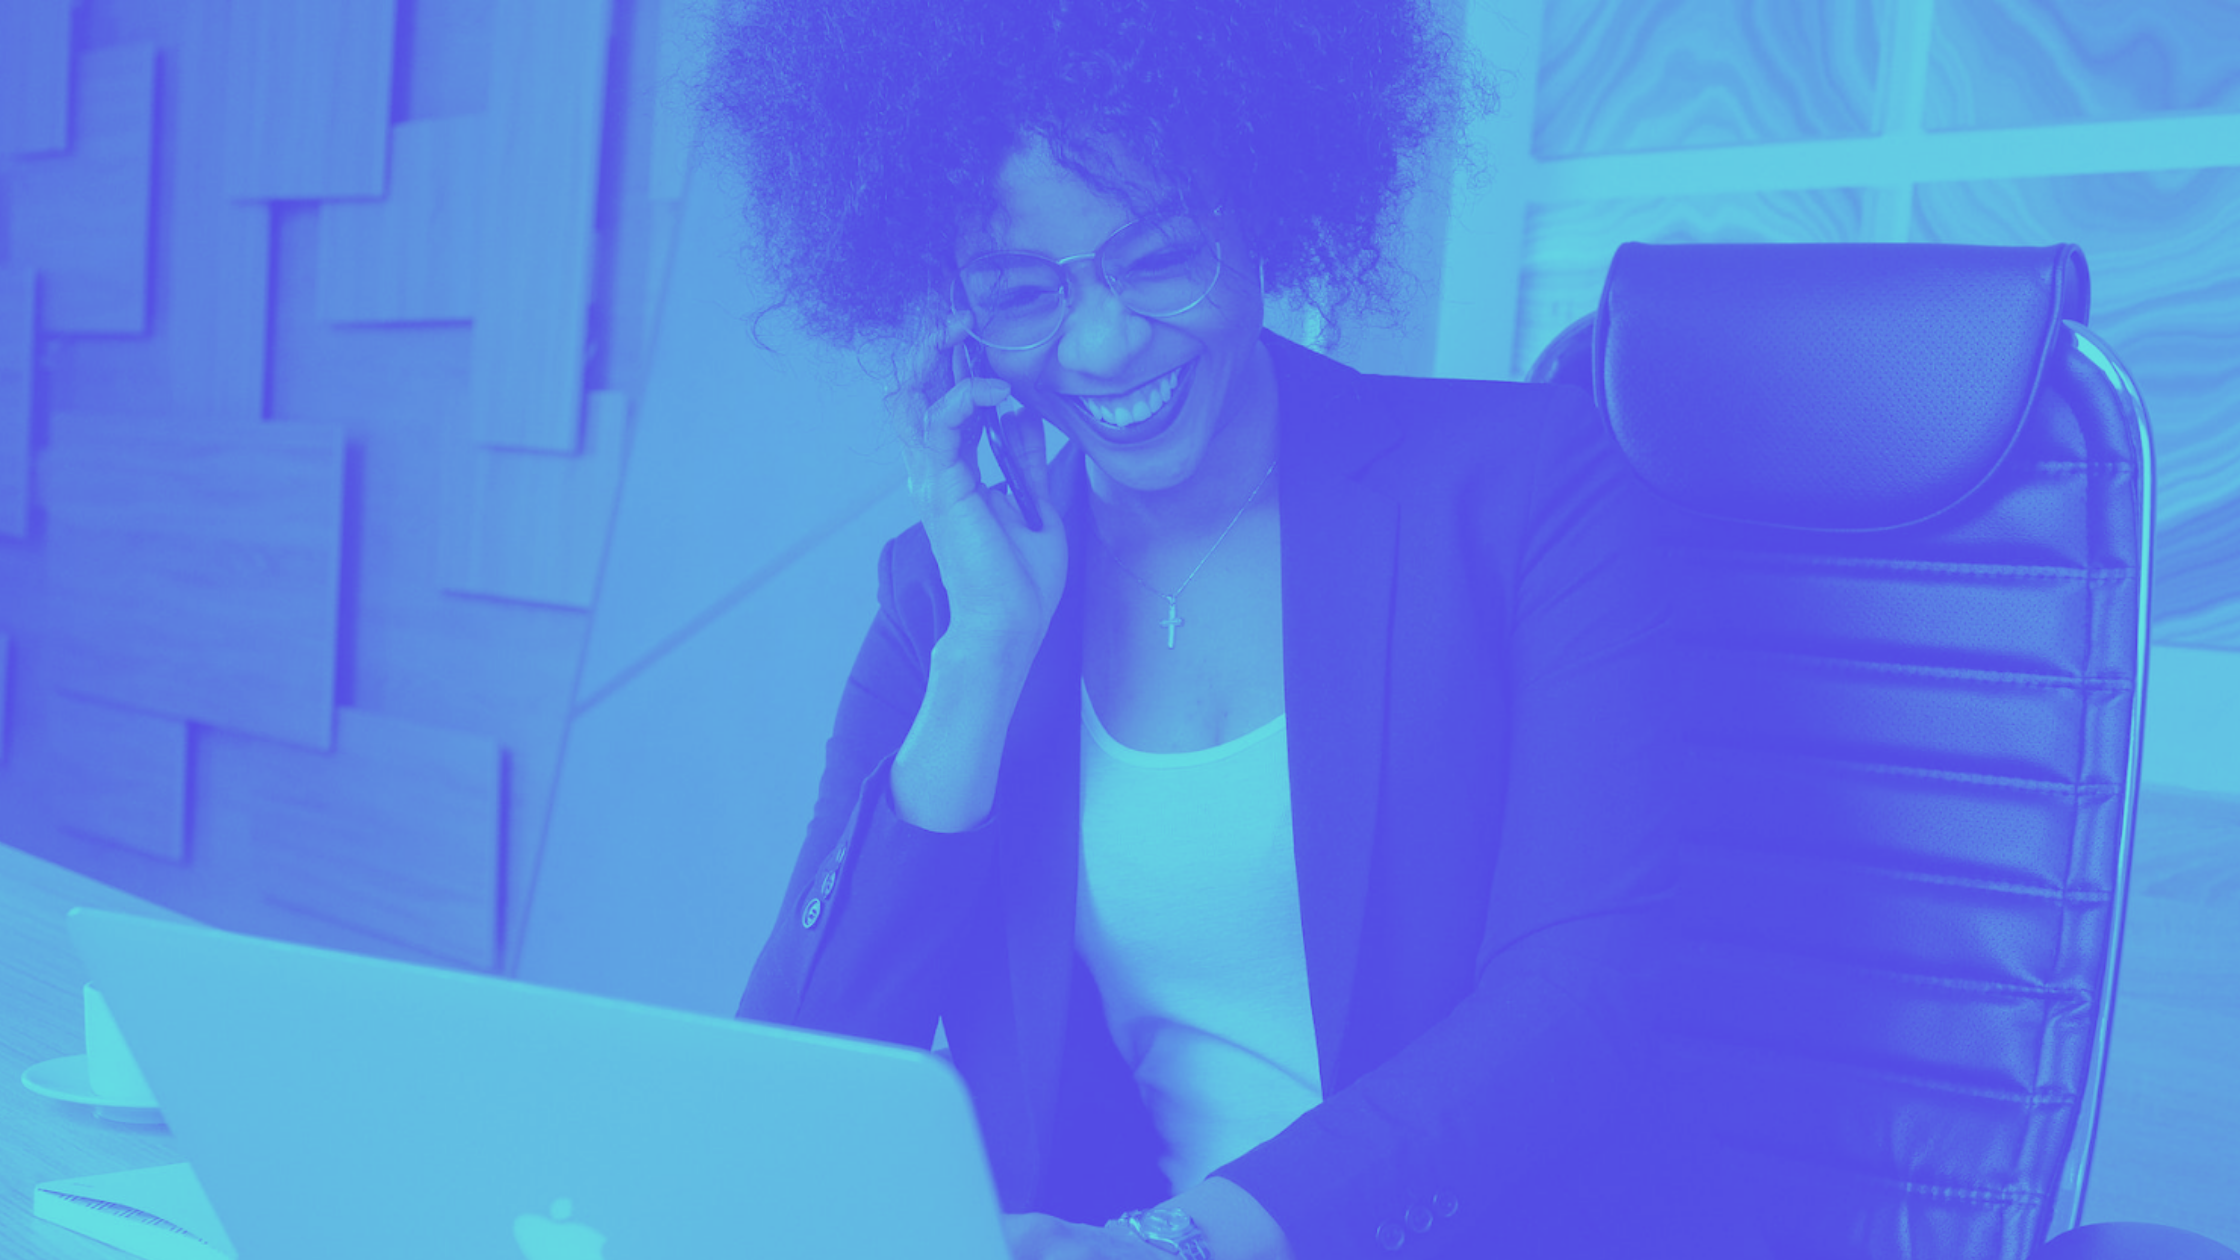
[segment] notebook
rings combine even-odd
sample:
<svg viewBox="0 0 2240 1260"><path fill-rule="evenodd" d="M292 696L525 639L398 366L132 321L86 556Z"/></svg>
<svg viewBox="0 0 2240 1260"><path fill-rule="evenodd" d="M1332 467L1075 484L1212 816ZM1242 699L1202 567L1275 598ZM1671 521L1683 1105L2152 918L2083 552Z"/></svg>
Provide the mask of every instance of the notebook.
<svg viewBox="0 0 2240 1260"><path fill-rule="evenodd" d="M175 1164L40 1183L33 1190L33 1216L79 1232L144 1260L236 1260L236 1254L188 1163Z"/></svg>
<svg viewBox="0 0 2240 1260"><path fill-rule="evenodd" d="M243 1258L592 1260L666 1256L794 1256L1006 1260L998 1204L967 1092L950 1065L927 1051L629 1003L476 974L405 964L81 908L68 927L93 982L106 996L201 1186Z"/></svg>

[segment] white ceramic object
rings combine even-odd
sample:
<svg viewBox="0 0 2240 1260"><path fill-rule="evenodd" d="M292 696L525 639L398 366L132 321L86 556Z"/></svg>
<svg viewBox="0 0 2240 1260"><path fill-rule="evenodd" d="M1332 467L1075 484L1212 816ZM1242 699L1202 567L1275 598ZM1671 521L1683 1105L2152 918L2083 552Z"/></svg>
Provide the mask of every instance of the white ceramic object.
<svg viewBox="0 0 2240 1260"><path fill-rule="evenodd" d="M106 1001L90 983L83 988L86 1053L44 1061L27 1068L20 1078L25 1087L46 1097L95 1107L97 1116L122 1123L149 1124L163 1123L158 1104L127 1045Z"/></svg>
<svg viewBox="0 0 2240 1260"><path fill-rule="evenodd" d="M86 1056L88 1077L94 1092L104 1098L110 1106L153 1108L159 1105L131 1053L105 999L90 983L83 990Z"/></svg>
<svg viewBox="0 0 2240 1260"><path fill-rule="evenodd" d="M20 1077L25 1087L38 1094L64 1102L92 1106L100 1118L131 1124L160 1124L164 1122L161 1112L155 1108L116 1105L93 1089L89 1080L86 1055L72 1055L40 1062L27 1068Z"/></svg>

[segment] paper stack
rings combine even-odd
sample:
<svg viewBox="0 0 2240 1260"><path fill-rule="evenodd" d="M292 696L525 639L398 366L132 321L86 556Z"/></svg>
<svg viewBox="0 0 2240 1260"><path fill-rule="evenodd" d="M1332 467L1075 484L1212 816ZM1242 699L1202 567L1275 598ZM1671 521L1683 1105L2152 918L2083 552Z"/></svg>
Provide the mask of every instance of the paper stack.
<svg viewBox="0 0 2240 1260"><path fill-rule="evenodd" d="M237 1260L236 1254L187 1162L109 1174L44 1182L33 1188L34 1215L111 1245L144 1260Z"/></svg>

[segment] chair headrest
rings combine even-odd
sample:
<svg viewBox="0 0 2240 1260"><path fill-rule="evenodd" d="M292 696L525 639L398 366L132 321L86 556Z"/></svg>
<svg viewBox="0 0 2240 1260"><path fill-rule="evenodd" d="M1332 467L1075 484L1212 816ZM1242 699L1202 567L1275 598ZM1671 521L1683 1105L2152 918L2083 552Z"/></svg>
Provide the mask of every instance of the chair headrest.
<svg viewBox="0 0 2240 1260"><path fill-rule="evenodd" d="M2065 320L2086 321L2090 282L2083 257L2073 244L2040 248L1881 244L1627 245L1618 248L1608 272L1590 346L1592 388L1622 450L1644 480L1669 499L1710 517L1806 529L1863 530L1912 525L1957 503L1990 477L2017 438Z"/></svg>

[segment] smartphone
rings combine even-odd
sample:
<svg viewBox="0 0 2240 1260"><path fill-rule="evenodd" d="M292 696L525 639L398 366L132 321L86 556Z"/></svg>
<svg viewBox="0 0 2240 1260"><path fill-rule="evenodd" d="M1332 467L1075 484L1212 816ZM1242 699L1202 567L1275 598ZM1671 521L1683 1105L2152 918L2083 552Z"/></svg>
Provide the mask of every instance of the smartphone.
<svg viewBox="0 0 2240 1260"><path fill-rule="evenodd" d="M1039 509L1005 438L996 407L976 407L973 424L979 432L967 436L966 441L976 450L980 434L985 434L998 467L1002 472L1007 490L1020 510L1023 519L1030 531L1041 532L1043 525ZM990 376L980 346L968 338L959 348L953 365L958 380L966 376Z"/></svg>

